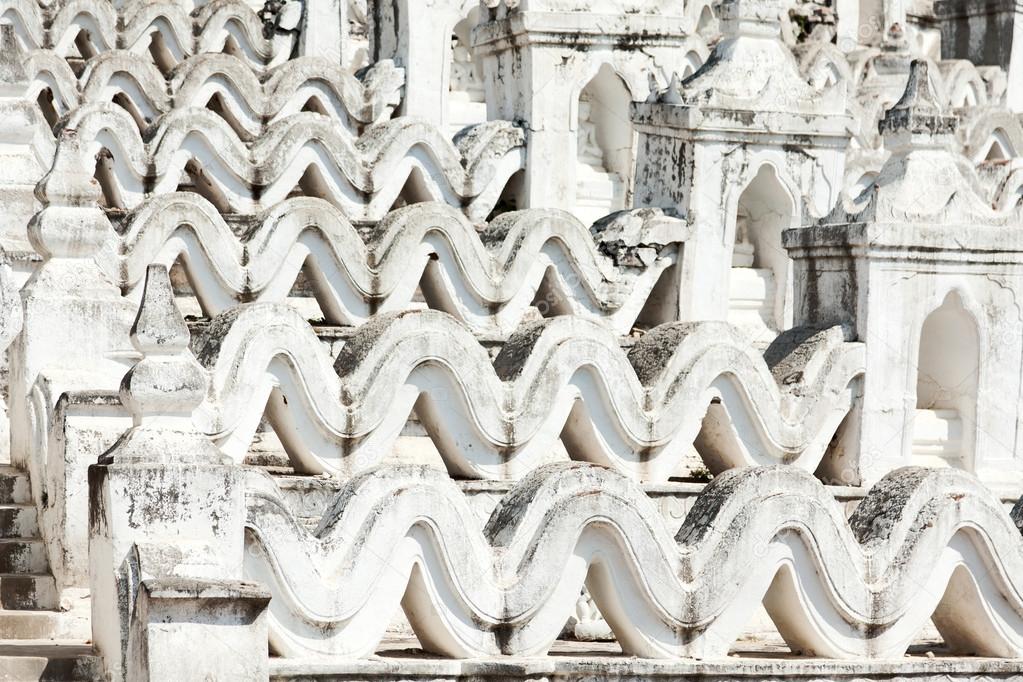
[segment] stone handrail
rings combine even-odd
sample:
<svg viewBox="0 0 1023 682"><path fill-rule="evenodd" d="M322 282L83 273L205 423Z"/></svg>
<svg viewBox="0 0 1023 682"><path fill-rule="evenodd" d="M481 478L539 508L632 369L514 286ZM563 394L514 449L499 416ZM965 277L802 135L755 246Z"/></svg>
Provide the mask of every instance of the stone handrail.
<svg viewBox="0 0 1023 682"><path fill-rule="evenodd" d="M257 215L227 222L212 204L196 194L179 192L151 197L128 215L113 218L118 225L98 258L105 272L126 291L137 291L149 263L183 263L203 310L212 316L247 300L278 302L285 300L302 270L315 283L314 292L327 324L359 324L380 313L410 308L417 286L421 286L429 306L449 312L479 332L511 333L538 298L545 314L569 312L601 320L622 335L629 332L651 295L665 295L659 286L662 273L675 262L689 225L652 208L625 212L609 222L589 228L565 211L532 209L505 214L479 231L455 206L426 202L391 211L367 233L358 231L340 210L321 198L290 198Z"/></svg>
<svg viewBox="0 0 1023 682"><path fill-rule="evenodd" d="M783 355L772 367L732 326L724 322L669 323L648 332L625 354L615 333L596 322L565 315L524 326L510 336L494 361L466 327L439 311L414 311L376 315L347 339L332 367L329 353L294 308L279 304L248 304L216 317L196 342L198 360L211 372L211 390L196 416L196 424L237 461L243 459L265 408L297 470L349 476L384 461L414 407L453 475L474 478L515 479L547 460L560 438L573 458L610 465L640 480L665 480L674 473L688 447L697 439L711 469L783 462L811 471L817 468L833 434L858 397L864 362L864 346L848 342L841 326L792 340L784 335L768 353Z"/></svg>
<svg viewBox="0 0 1023 682"><path fill-rule="evenodd" d="M189 57L165 76L155 64L140 60L137 54L124 50L104 52L88 60L79 77L63 57L50 50L36 50L24 56L22 64L31 83L26 98L34 103L42 89L49 88L53 95L56 113L63 116L80 105L92 102L109 102L120 95L143 116L143 126L162 114L178 108L203 107L216 93L227 110L223 112L242 134L254 139L269 125L290 114L297 113L311 100L316 100L321 111L356 134L365 125L389 119L400 101L405 72L388 60L376 63L358 78L339 65L315 56L297 58L265 70L231 54L200 54Z"/></svg>
<svg viewBox="0 0 1023 682"><path fill-rule="evenodd" d="M389 467L368 472L346 483L313 533L294 520L270 477L256 473L248 479L245 575L270 587L270 646L283 656L365 657L371 655L400 603L425 649L453 658L545 654L573 609L584 582L628 655L659 658L723 658L761 602L790 647L805 654L833 658L897 659L932 617L951 650L1013 659L1023 654L1023 539L997 498L968 474L950 469L902 468L890 473L873 488L848 521L823 484L796 467L761 467L728 471L708 484L675 536L636 483L614 472L590 465L553 464L534 471L505 495L481 533L461 491L443 473L415 467Z"/></svg>
<svg viewBox="0 0 1023 682"><path fill-rule="evenodd" d="M76 39L86 30L91 48L96 53L120 48L141 54L149 51L151 35L159 33L164 48L176 62L202 52L222 52L229 39L235 44L243 58L255 64L280 63L289 58L294 40L291 36L265 37L262 22L251 5L243 0L225 0L197 5L189 0L132 0L120 3L68 0L45 7L36 0L11 0L5 2L4 21L14 26L20 42L28 50L43 48L52 50L62 57L77 54Z"/></svg>
<svg viewBox="0 0 1023 682"><path fill-rule="evenodd" d="M480 221L492 211L509 179L524 166L525 131L508 122L494 121L478 125L492 134L465 137L457 147L432 124L404 117L376 124L356 139L330 118L310 111L292 114L267 127L264 134L248 145L222 117L206 109L177 109L160 117L141 134L134 119L123 109L113 104L93 103L78 108L65 119L63 128L76 130L89 153L82 163L103 152L102 171L108 205L135 208L147 195L176 191L183 171L190 172L199 191L212 200L222 212L252 213L284 200L301 181L307 194L322 196L340 207L351 220L378 220L392 207L414 170L425 179L423 190L435 199L463 207L470 217Z"/></svg>

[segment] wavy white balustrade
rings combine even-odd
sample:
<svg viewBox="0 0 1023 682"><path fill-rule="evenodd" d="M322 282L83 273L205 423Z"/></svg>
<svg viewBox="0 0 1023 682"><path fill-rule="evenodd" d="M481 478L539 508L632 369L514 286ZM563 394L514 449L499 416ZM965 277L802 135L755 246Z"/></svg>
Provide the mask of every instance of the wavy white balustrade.
<svg viewBox="0 0 1023 682"><path fill-rule="evenodd" d="M901 94L909 74L909 59L912 47L904 55L904 73L893 70L893 55L877 47L861 49L846 53L836 44L823 41L809 41L796 48L800 71L814 87L823 87L830 83L844 82L848 93L850 112L858 123L852 132L856 143L849 151L855 158L884 153L876 163L878 170L887 154L877 126L891 105ZM1006 90L1006 76L998 67L978 66L961 59L934 60L927 58L930 80L936 96L943 107L955 110L960 119L958 135L961 151L975 163L981 163L992 142L1019 141L1021 128L1019 121L1004 109ZM1005 144L1003 150L1011 157L1018 156L1019 145ZM853 176L849 184L854 184L860 176Z"/></svg>
<svg viewBox="0 0 1023 682"><path fill-rule="evenodd" d="M983 163L987 161L1004 161L1017 157L1023 149L1023 125L1018 116L1004 109L992 107L964 109L956 112L960 122L956 132L957 140L962 143L964 154L975 163Z"/></svg>
<svg viewBox="0 0 1023 682"><path fill-rule="evenodd" d="M670 298L660 277L677 259L679 244L688 235L688 224L654 209L631 210L589 229L564 210L525 210L502 215L480 232L457 208L435 203L416 204L389 213L373 227L366 241L338 209L320 198L291 198L253 217L227 222L214 206L195 193L156 195L122 218L98 259L105 272L127 292L137 290L150 263L182 263L204 311L212 316L245 301L284 302L302 270L314 285L315 296L328 324L359 325L375 314L407 309L420 285L430 307L452 314L478 332L508 334L516 328L535 299L551 314L577 314L600 320L620 334L627 334L652 297ZM629 253L649 252L650 264L617 266L609 251L619 248Z"/></svg>
<svg viewBox="0 0 1023 682"><path fill-rule="evenodd" d="M761 602L793 651L829 658L899 658L931 617L953 652L1012 658L1023 656L1023 538L997 498L968 474L950 469L903 468L890 473L871 490L848 522L827 489L809 473L783 466L731 470L708 484L674 538L651 501L632 481L608 469L580 464L552 464L532 472L503 498L481 533L459 488L442 473L416 467L387 467L365 473L345 484L312 534L294 520L270 476L253 473L247 494L246 576L270 587L271 646L281 655L357 658L372 655L397 609L402 608L425 649L451 657L545 654L571 613L585 583L626 654L648 657L723 658Z"/></svg>
<svg viewBox="0 0 1023 682"><path fill-rule="evenodd" d="M391 209L413 171L422 180L419 190L429 198L462 207L473 220L483 220L492 211L511 176L523 168L525 160L525 131L506 121L482 123L459 138L457 147L428 122L404 117L376 124L356 139L326 116L308 111L290 115L271 125L251 145L242 140L224 119L207 109L176 109L160 117L141 134L134 119L122 108L108 103L92 103L74 110L63 122L64 129L74 129L82 142L84 165L94 156L101 157L98 168L107 201L121 207L136 208L148 195L175 192L184 173L190 174L196 187L223 212L255 213L282 201L301 183L304 193L335 203L352 221L378 220Z"/></svg>
<svg viewBox="0 0 1023 682"><path fill-rule="evenodd" d="M289 58L293 48L294 36L279 36L268 39L263 34L263 24L250 4L242 0L223 0L207 3L176 0L132 0L115 7L113 3L93 0L68 0L44 7L36 0L4 0L0 6L0 21L13 25L20 43L28 50L48 49L63 57L77 56L81 50L76 41L83 32L87 33L88 49L95 53L121 49L148 57L153 36L159 36L161 58L175 64L192 55L207 52L223 52L226 46L253 65L282 63Z"/></svg>
<svg viewBox="0 0 1023 682"><path fill-rule="evenodd" d="M771 368L731 325L721 322L669 323L647 332L626 355L615 332L593 321L565 315L526 325L510 337L493 363L471 332L451 317L431 310L376 315L347 340L334 363L308 324L292 307L279 304L248 304L217 316L197 340L198 359L211 373L210 395L196 414L197 424L237 461L242 460L265 411L297 470L351 476L386 459L413 408L454 476L513 480L547 460L559 437L574 459L606 464L642 481L667 480L699 434L701 453L712 470L781 462L812 471L817 468L835 431L858 396L864 363L863 346L847 342L840 327L811 334ZM775 343L788 343L797 330Z"/></svg>
<svg viewBox="0 0 1023 682"><path fill-rule="evenodd" d="M309 56L292 59L265 71L232 54L200 54L187 58L166 77L154 63L140 59L139 55L123 50L104 52L88 60L79 77L63 57L51 50L37 50L25 55L23 64L31 83L27 96L33 103L44 88L53 93L55 112L62 117L76 107L91 102L108 102L121 96L140 119L138 123L144 128L159 115L175 109L205 106L217 95L225 117L240 135L249 138L257 137L269 125L314 103L317 110L354 133L364 126L389 119L400 102L405 72L388 60L377 62L358 79L325 58Z"/></svg>
<svg viewBox="0 0 1023 682"><path fill-rule="evenodd" d="M993 203L996 210L1001 211L1010 211L1023 200L1023 169L1017 168L1008 172L1002 180L995 186L994 199Z"/></svg>

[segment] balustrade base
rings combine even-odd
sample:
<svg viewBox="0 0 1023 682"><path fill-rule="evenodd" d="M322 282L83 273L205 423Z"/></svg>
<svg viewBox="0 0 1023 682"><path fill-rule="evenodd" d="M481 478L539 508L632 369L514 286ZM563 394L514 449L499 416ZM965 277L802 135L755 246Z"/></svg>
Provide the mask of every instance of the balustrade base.
<svg viewBox="0 0 1023 682"><path fill-rule="evenodd" d="M952 656L942 652L940 646L916 645L903 659L878 661L821 659L795 656L777 647L744 642L728 659L710 661L641 659L622 655L616 643L571 642L558 641L547 657L456 660L433 657L421 651L414 642L385 643L383 649L371 659L352 661L270 658L270 678L272 682L295 682L355 680L386 682L457 680L594 680L624 682L647 680L699 680L703 682L801 682L889 680L960 682L979 680L1023 680L1023 661L1015 660Z"/></svg>

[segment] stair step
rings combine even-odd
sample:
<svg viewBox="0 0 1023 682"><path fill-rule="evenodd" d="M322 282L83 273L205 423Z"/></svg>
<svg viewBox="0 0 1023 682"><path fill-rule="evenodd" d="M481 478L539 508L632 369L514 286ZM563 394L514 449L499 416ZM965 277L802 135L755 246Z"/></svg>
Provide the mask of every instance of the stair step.
<svg viewBox="0 0 1023 682"><path fill-rule="evenodd" d="M10 610L0 609L0 644L7 644L3 640L21 641L30 640L50 641L59 640L70 640L85 641L91 638L91 630L88 618L83 616L77 616L69 612L38 610ZM0 680L6 679L0 675Z"/></svg>
<svg viewBox="0 0 1023 682"><path fill-rule="evenodd" d="M31 489L27 473L14 467L5 465L0 467L0 504L32 504Z"/></svg>
<svg viewBox="0 0 1023 682"><path fill-rule="evenodd" d="M29 640L25 641L0 641L0 680L20 680L46 682L66 681L71 682L90 682L102 679L102 661L90 645L80 642L59 642L43 640Z"/></svg>
<svg viewBox="0 0 1023 682"><path fill-rule="evenodd" d="M37 514L34 504L12 504L0 504L0 538L35 538L39 536Z"/></svg>
<svg viewBox="0 0 1023 682"><path fill-rule="evenodd" d="M39 535L38 514L33 502L28 473L8 465L0 465L0 680L92 680L100 678L102 667L91 646L81 644L91 637L88 617L80 613L59 611L59 597L53 576L50 572L45 546ZM70 646L58 640L75 640L75 644Z"/></svg>
<svg viewBox="0 0 1023 682"><path fill-rule="evenodd" d="M52 575L47 573L9 573L0 575L0 609L33 610L56 610L59 606L59 598L54 579Z"/></svg>
<svg viewBox="0 0 1023 682"><path fill-rule="evenodd" d="M0 574L8 573L35 574L48 572L49 568L44 545L41 539L17 538L0 538Z"/></svg>

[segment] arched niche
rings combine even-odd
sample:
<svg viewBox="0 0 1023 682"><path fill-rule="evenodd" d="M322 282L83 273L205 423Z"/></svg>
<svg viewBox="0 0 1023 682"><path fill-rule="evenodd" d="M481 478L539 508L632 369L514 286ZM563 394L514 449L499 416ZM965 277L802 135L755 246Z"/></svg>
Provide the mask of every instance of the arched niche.
<svg viewBox="0 0 1023 682"><path fill-rule="evenodd" d="M719 23L710 3L703 5L696 23L696 33L701 36L708 37L712 37L718 35L720 31L719 27Z"/></svg>
<svg viewBox="0 0 1023 682"><path fill-rule="evenodd" d="M446 98L448 128L452 135L465 127L478 124L487 120L487 115L482 64L474 55L471 39L472 30L479 24L480 10L478 6L472 8L465 17L456 24L452 32L449 71L449 92Z"/></svg>
<svg viewBox="0 0 1023 682"><path fill-rule="evenodd" d="M1003 162L1015 157L1015 152L1011 144L1005 131L1000 128L993 131L988 141L987 151L983 158L983 162Z"/></svg>
<svg viewBox="0 0 1023 682"><path fill-rule="evenodd" d="M584 223L590 223L612 212L625 208L629 204L630 182L633 161L634 133L629 110L632 97L624 82L609 64L604 64L580 92L577 110L577 214Z"/></svg>
<svg viewBox="0 0 1023 682"><path fill-rule="evenodd" d="M729 303L728 320L748 331L752 342L767 344L787 326L786 321L790 284L789 280L790 260L781 242L782 231L792 226L795 209L791 197L779 179L773 165L764 164L740 195L737 205L729 287Z"/></svg>
<svg viewBox="0 0 1023 682"><path fill-rule="evenodd" d="M968 470L973 468L979 365L979 334L974 318L965 308L962 299L955 291L947 295L942 304L928 315L921 328L916 369L916 401L913 422L912 460L914 464L930 466L951 466Z"/></svg>
<svg viewBox="0 0 1023 682"><path fill-rule="evenodd" d="M984 162L1002 162L1008 160L1008 155L1003 145L996 139L991 141L987 153L984 158Z"/></svg>
<svg viewBox="0 0 1023 682"><path fill-rule="evenodd" d="M705 61L697 51L690 51L686 56L682 73L680 75L683 80L687 79L695 73Z"/></svg>

